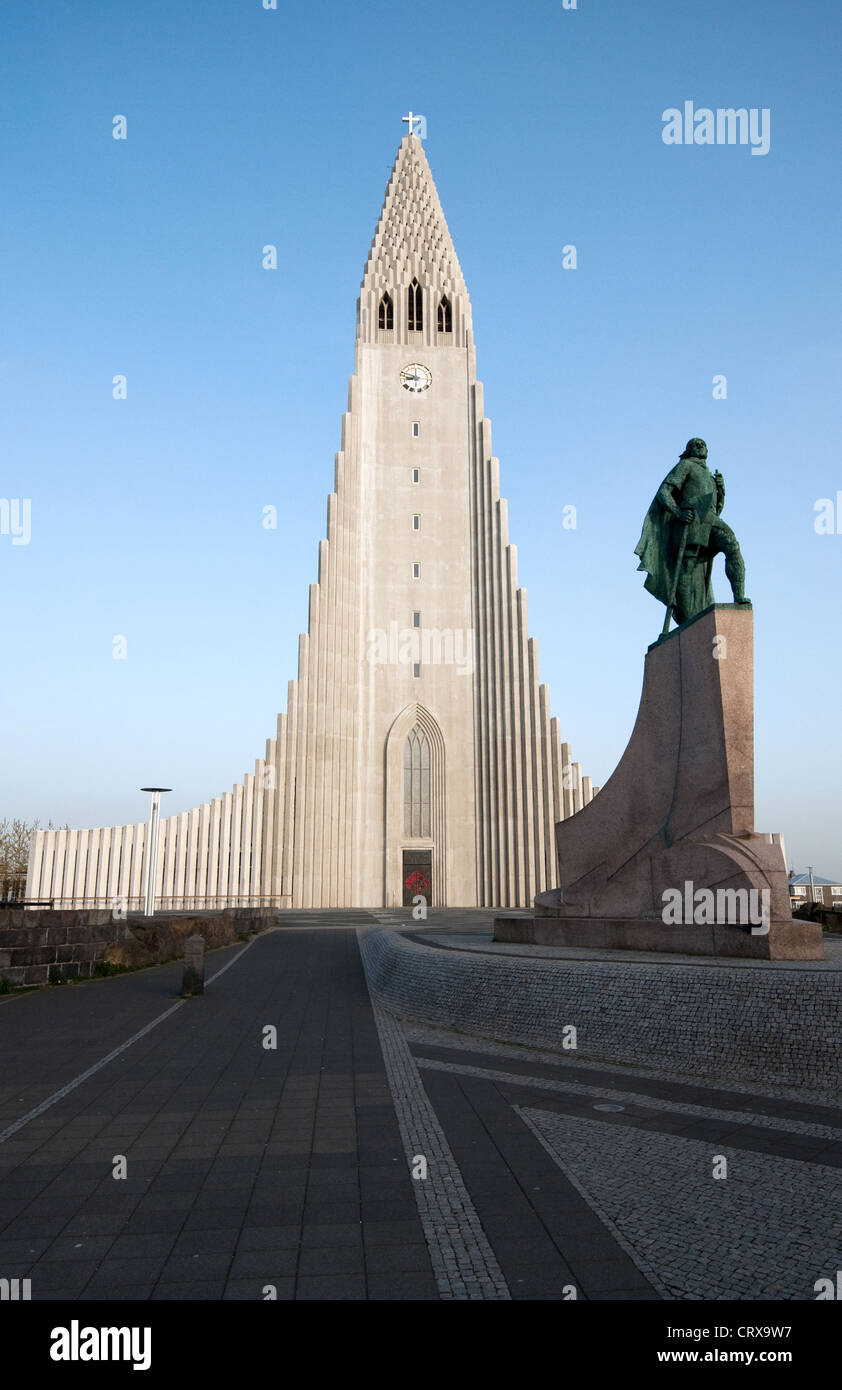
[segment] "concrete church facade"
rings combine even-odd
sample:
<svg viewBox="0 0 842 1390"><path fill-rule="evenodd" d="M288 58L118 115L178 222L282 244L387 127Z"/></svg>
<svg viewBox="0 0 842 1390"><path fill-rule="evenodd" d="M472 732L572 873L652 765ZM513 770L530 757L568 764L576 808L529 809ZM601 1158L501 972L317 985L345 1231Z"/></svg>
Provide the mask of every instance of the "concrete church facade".
<svg viewBox="0 0 842 1390"><path fill-rule="evenodd" d="M310 587L308 632L299 638L298 679L289 683L287 707L255 768L230 793L161 821L155 895L159 907L191 908L262 904L296 908L395 907L421 892L431 905L526 906L556 879L554 824L581 808L595 794L550 714L548 688L539 684L536 641L528 636L526 593L518 587L516 561L476 370L470 301L420 138L410 132L400 143L358 300L355 362L315 582ZM148 827L36 832L25 894L67 906L142 905Z"/></svg>

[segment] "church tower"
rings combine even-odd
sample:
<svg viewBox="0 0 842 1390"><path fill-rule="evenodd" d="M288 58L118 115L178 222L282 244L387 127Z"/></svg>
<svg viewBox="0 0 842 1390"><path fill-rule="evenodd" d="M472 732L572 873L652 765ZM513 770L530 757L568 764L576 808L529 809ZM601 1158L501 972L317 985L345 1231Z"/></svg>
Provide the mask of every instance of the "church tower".
<svg viewBox="0 0 842 1390"><path fill-rule="evenodd" d="M155 899L162 908L263 904L297 908L392 907L421 894L434 906L526 906L556 879L554 825L586 804L594 793L550 714L548 689L539 685L536 643L528 636L526 593L517 584L517 568L476 366L470 300L421 141L413 132L401 141L364 273L358 305L354 368L318 561L318 581L310 586L308 631L299 640L298 674L265 756L230 794L162 822ZM55 898L67 906L126 896L132 908L142 880L146 828L37 833L26 895Z"/></svg>

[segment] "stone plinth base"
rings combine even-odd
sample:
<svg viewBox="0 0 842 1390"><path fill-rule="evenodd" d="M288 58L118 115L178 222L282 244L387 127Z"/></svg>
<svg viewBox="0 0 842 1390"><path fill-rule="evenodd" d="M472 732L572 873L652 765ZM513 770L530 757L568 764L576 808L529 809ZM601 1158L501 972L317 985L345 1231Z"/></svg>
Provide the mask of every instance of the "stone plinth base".
<svg viewBox="0 0 842 1390"><path fill-rule="evenodd" d="M494 923L494 940L513 944L581 947L599 949L640 950L645 952L779 960L823 960L822 936L813 923L793 919L789 922L771 922L768 934L753 935L734 925L706 925L668 926L658 919L622 918L559 917L548 912L531 918L497 918Z"/></svg>

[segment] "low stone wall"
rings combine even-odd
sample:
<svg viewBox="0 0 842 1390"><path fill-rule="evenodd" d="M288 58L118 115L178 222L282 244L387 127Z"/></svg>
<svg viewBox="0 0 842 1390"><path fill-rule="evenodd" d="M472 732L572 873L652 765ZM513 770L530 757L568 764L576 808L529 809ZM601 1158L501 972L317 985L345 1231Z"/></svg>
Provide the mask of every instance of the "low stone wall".
<svg viewBox="0 0 842 1390"><path fill-rule="evenodd" d="M4 909L0 915L0 976L14 985L43 985L59 979L87 978L96 973L96 967L103 963L133 967L147 966L183 956L186 937L201 933L208 949L230 944L243 935L252 934L278 922L278 911L240 908L201 913L161 913L148 918L139 913L130 913L124 920L115 920L107 909L66 910Z"/></svg>
<svg viewBox="0 0 842 1390"><path fill-rule="evenodd" d="M824 931L834 934L842 934L842 911L826 907L821 904L813 902L802 906L794 914L794 918L820 923Z"/></svg>
<svg viewBox="0 0 842 1390"><path fill-rule="evenodd" d="M362 947L370 982L389 1006L425 1022L496 1040L562 1051L563 1029L572 1023L578 1032L574 1059L649 1066L657 1071L783 1087L802 1087L828 1095L842 1094L842 970L764 962L734 966L540 959L421 946L393 931L378 928L365 935Z"/></svg>

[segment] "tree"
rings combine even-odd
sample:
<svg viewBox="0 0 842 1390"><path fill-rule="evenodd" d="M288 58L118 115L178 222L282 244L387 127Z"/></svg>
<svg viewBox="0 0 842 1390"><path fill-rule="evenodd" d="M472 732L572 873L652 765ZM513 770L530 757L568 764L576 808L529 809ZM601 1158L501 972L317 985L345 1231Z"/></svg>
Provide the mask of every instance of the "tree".
<svg viewBox="0 0 842 1390"><path fill-rule="evenodd" d="M30 848L33 834L40 826L39 819L29 823L17 818L11 820L4 818L0 823L0 899L20 898L24 897ZM53 829L52 821L48 823L48 829Z"/></svg>

